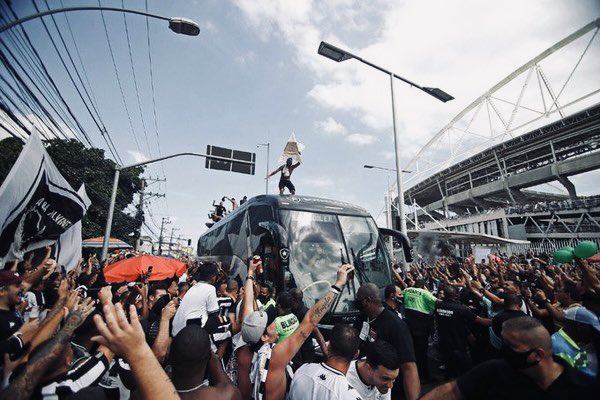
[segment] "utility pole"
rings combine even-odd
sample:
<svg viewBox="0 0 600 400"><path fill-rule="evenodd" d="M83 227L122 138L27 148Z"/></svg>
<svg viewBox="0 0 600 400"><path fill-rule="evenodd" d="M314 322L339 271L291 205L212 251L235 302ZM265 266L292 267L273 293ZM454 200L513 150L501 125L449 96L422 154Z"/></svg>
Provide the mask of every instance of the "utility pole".
<svg viewBox="0 0 600 400"><path fill-rule="evenodd" d="M172 250L172 246L173 236L175 231L179 231L179 228L175 228L173 227L171 231L171 233L169 243L169 254L171 255Z"/></svg>
<svg viewBox="0 0 600 400"><path fill-rule="evenodd" d="M172 222L167 218L169 217L162 217L160 233L159 238L159 243L158 254L161 255L162 255L162 250L163 236L164 226L165 224L169 224Z"/></svg>
<svg viewBox="0 0 600 400"><path fill-rule="evenodd" d="M135 244L135 248L136 252L139 248L141 243L140 236L141 238L141 231L143 223L143 212L144 196L144 192L146 185L146 180L142 178L141 183L141 189L139 195L138 215L141 214L142 220L142 224L140 224L140 226L137 231L137 238Z"/></svg>

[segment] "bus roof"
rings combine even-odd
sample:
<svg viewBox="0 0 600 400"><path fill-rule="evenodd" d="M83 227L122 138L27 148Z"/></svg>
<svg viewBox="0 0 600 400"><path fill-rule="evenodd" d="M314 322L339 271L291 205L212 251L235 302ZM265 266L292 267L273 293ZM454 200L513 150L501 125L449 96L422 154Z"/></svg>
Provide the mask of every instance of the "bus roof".
<svg viewBox="0 0 600 400"><path fill-rule="evenodd" d="M352 215L367 216L371 215L364 208L348 203L341 201L309 196L289 195L260 195L250 199L244 205L248 204L248 206L255 205L270 205L276 208L302 211L323 212Z"/></svg>
<svg viewBox="0 0 600 400"><path fill-rule="evenodd" d="M261 205L268 205L280 209L340 214L342 215L363 216L367 217L371 215L365 208L340 201L309 196L289 195L260 195L249 199L234 211L229 213L222 221L226 222L233 217L247 208L252 206ZM215 223L207 232L219 226L219 223Z"/></svg>

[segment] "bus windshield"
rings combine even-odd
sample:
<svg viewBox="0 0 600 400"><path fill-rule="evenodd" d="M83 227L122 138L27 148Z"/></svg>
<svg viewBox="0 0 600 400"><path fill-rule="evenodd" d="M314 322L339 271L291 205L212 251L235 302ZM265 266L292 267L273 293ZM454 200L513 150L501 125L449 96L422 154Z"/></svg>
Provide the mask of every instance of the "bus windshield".
<svg viewBox="0 0 600 400"><path fill-rule="evenodd" d="M338 313L347 313L357 311L353 304L356 289L363 283L371 282L382 288L391 282L388 257L380 239L377 227L371 217L357 216L348 216L300 211L281 210L281 221L288 233L288 246L290 251L289 268L297 287L304 291L304 302L309 307L321 298L335 281L337 270L343 261L352 263L355 254L355 264L358 268L353 281L348 282L333 312Z"/></svg>

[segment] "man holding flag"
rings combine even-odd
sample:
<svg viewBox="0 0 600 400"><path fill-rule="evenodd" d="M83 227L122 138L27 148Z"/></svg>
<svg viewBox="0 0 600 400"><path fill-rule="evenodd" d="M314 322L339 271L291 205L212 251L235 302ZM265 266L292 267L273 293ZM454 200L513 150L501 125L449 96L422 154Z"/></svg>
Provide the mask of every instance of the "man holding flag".
<svg viewBox="0 0 600 400"><path fill-rule="evenodd" d="M266 177L267 181L272 176L280 172L281 174L278 186L281 195L283 195L285 188L287 187L291 194L295 195L295 187L291 181L291 175L295 169L301 164L301 153L304 148L304 146L296 140L294 132L292 133L279 160L281 163L285 158L286 163L278 168ZM294 160L298 161L294 164Z"/></svg>

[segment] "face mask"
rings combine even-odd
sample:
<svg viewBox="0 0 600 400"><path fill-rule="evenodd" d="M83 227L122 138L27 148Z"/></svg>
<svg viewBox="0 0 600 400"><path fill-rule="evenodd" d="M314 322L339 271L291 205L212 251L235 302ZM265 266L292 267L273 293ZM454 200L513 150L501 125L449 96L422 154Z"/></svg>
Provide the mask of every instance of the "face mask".
<svg viewBox="0 0 600 400"><path fill-rule="evenodd" d="M518 352L514 350L507 345L503 344L501 349L502 357L509 365L511 368L519 370L528 368L537 365L540 361L532 362L527 361L528 356L532 353L535 349L523 352Z"/></svg>
<svg viewBox="0 0 600 400"><path fill-rule="evenodd" d="M257 299L262 302L261 303L265 304L267 301L268 303L269 297L264 295L259 295L258 294Z"/></svg>
<svg viewBox="0 0 600 400"><path fill-rule="evenodd" d="M403 305L403 301L400 299L396 299L395 302L398 308L399 306L399 308Z"/></svg>

